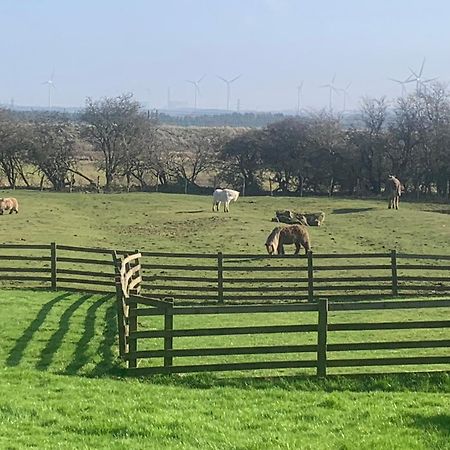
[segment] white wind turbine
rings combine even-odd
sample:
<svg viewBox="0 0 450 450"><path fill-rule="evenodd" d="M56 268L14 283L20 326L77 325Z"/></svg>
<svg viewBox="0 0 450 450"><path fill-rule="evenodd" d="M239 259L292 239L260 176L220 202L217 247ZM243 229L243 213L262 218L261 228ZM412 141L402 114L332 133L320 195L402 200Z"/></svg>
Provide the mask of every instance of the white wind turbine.
<svg viewBox="0 0 450 450"><path fill-rule="evenodd" d="M411 81L411 77L407 77L405 80L401 80L390 78L388 79L400 85L401 87L401 96L404 97L406 93L406 87L405 85Z"/></svg>
<svg viewBox="0 0 450 450"><path fill-rule="evenodd" d="M55 89L56 89L54 82L54 70L53 70L49 79L45 81L41 84L46 85L47 85L48 89L48 107L50 110L52 105L51 102L51 98L52 90Z"/></svg>
<svg viewBox="0 0 450 450"><path fill-rule="evenodd" d="M304 82L302 81L297 87L297 116L299 115L300 111L301 101L301 97L302 93L303 85Z"/></svg>
<svg viewBox="0 0 450 450"><path fill-rule="evenodd" d="M426 84L437 79L437 77L426 79L424 80L422 76L425 62L425 58L424 58L421 65L420 70L416 72L410 68L409 69L411 73L411 75L408 80L407 83L414 82L415 80L416 84L416 93L420 93L422 90L426 91Z"/></svg>
<svg viewBox="0 0 450 450"><path fill-rule="evenodd" d="M194 109L197 109L197 97L200 93L199 85L201 81L205 78L206 74L204 74L199 80L195 81L190 80L186 80L186 81L194 86Z"/></svg>
<svg viewBox="0 0 450 450"><path fill-rule="evenodd" d="M343 93L343 112L347 111L346 110L346 101L349 96L348 91L351 85L351 82L349 82L345 88L338 89Z"/></svg>
<svg viewBox="0 0 450 450"><path fill-rule="evenodd" d="M225 83L226 83L227 89L227 111L229 111L230 100L231 90L231 84L241 77L243 75L241 74L229 80L220 76L216 76L220 79Z"/></svg>
<svg viewBox="0 0 450 450"><path fill-rule="evenodd" d="M337 93L338 94L339 92L334 83L335 81L336 75L335 73L330 83L325 85L319 86L322 88L328 88L329 90L329 107L330 113L332 110L332 97L333 93Z"/></svg>

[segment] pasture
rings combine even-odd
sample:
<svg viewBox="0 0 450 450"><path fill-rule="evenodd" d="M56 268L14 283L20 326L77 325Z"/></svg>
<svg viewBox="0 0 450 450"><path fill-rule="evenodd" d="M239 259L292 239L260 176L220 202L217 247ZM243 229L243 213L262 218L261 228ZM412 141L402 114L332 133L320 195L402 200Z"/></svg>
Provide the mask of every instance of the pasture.
<svg viewBox="0 0 450 450"><path fill-rule="evenodd" d="M292 376L274 379L246 374L220 375L159 376L147 379L123 378L122 364L117 357L115 307L111 296L16 290L1 290L0 307L8 316L0 329L0 366L2 374L0 385L0 447L5 448L126 448L243 448L248 449L287 448L450 448L450 417L447 410L450 399L450 378L448 374L333 378L322 381ZM229 214L211 212L212 197L159 194L61 194L18 191L13 194L20 202L20 214L1 216L2 242L27 243L46 243L53 241L69 245L185 252L234 252L263 253L265 239L275 225L271 220L277 208L311 211L323 210L326 214L324 226L309 228L314 251L335 253L397 250L416 253L448 254L450 205L401 202L399 211L387 210L387 201L342 199L245 197L231 204ZM195 327L202 319L198 318L185 326ZM400 314L396 320L412 320L408 316ZM286 246L287 253L294 252L292 246ZM3 192L1 196L11 196L12 192ZM261 317L261 321L269 321L271 317ZM281 321L293 320L286 316Z"/></svg>

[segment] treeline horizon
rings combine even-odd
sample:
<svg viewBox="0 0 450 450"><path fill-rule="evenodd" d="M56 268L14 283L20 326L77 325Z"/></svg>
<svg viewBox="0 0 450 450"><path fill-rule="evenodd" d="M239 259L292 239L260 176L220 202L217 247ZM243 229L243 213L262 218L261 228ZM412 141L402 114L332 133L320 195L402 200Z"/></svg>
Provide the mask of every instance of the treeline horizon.
<svg viewBox="0 0 450 450"><path fill-rule="evenodd" d="M389 174L396 175L401 181L408 195L450 197L450 101L448 91L438 83L430 87L397 99L391 107L385 98L363 99L356 126L346 124L342 115L325 110L281 119L258 128L223 126L200 127L167 125L161 115L144 111L131 94L95 100L88 98L84 110L77 114L41 113L27 114L0 109L0 176L2 186L13 189L20 186L33 188L49 186L56 191L71 189L160 191L195 193L214 187L232 187L248 194L261 194L269 191L286 195L378 195L382 193ZM106 183L100 186L99 177L86 172L81 162L88 159L104 178Z"/></svg>

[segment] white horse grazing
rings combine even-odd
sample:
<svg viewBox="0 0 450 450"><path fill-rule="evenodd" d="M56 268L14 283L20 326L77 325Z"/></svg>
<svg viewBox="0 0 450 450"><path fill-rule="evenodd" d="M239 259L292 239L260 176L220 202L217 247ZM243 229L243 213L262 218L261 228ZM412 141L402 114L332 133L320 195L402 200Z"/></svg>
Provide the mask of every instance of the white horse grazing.
<svg viewBox="0 0 450 450"><path fill-rule="evenodd" d="M224 204L224 212L229 212L229 205L231 201L237 201L240 194L239 192L231 189L216 189L213 194L213 204L212 211L219 211L220 202Z"/></svg>

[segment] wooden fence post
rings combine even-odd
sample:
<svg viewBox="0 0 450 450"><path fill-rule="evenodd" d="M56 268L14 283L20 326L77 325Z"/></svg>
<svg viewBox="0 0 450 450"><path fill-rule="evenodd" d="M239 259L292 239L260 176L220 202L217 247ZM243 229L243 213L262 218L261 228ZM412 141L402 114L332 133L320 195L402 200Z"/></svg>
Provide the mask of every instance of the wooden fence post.
<svg viewBox="0 0 450 450"><path fill-rule="evenodd" d="M328 298L319 298L318 303L318 325L317 348L317 377L326 377L327 363L327 341L328 319Z"/></svg>
<svg viewBox="0 0 450 450"><path fill-rule="evenodd" d="M222 252L218 252L217 260L218 270L218 302L220 303L224 303L223 292L223 256Z"/></svg>
<svg viewBox="0 0 450 450"><path fill-rule="evenodd" d="M173 337L172 333L173 329L173 300L172 304L167 306L164 315L164 329L165 333L164 340L164 367L168 368L173 366L173 356L166 354L167 351L171 351L173 348Z"/></svg>
<svg viewBox="0 0 450 450"><path fill-rule="evenodd" d="M310 249L307 253L308 267L308 301L310 302L314 301L314 282L313 277L314 279L313 268L313 255L311 250Z"/></svg>
<svg viewBox="0 0 450 450"><path fill-rule="evenodd" d="M122 358L128 351L127 343L128 335L127 331L128 323L127 324L128 318L126 315L126 306L124 302L124 298L121 281L120 268L121 262L118 256L116 251L112 251L112 256L114 264L115 280L116 296L117 318L118 331L119 343L119 353Z"/></svg>
<svg viewBox="0 0 450 450"><path fill-rule="evenodd" d="M57 290L57 246L55 242L51 242L50 246L51 254L51 289L53 290Z"/></svg>
<svg viewBox="0 0 450 450"><path fill-rule="evenodd" d="M129 314L128 321L128 353L135 353L137 350L137 338L130 335L137 331L138 325L138 319L136 315L131 316L132 311L137 309L137 303L132 301L133 297L130 295L129 299L128 316ZM135 357L128 360L128 368L137 368L137 359Z"/></svg>
<svg viewBox="0 0 450 450"><path fill-rule="evenodd" d="M397 254L395 249L391 251L391 262L392 282L392 295L394 296L398 296L398 283L397 262Z"/></svg>

